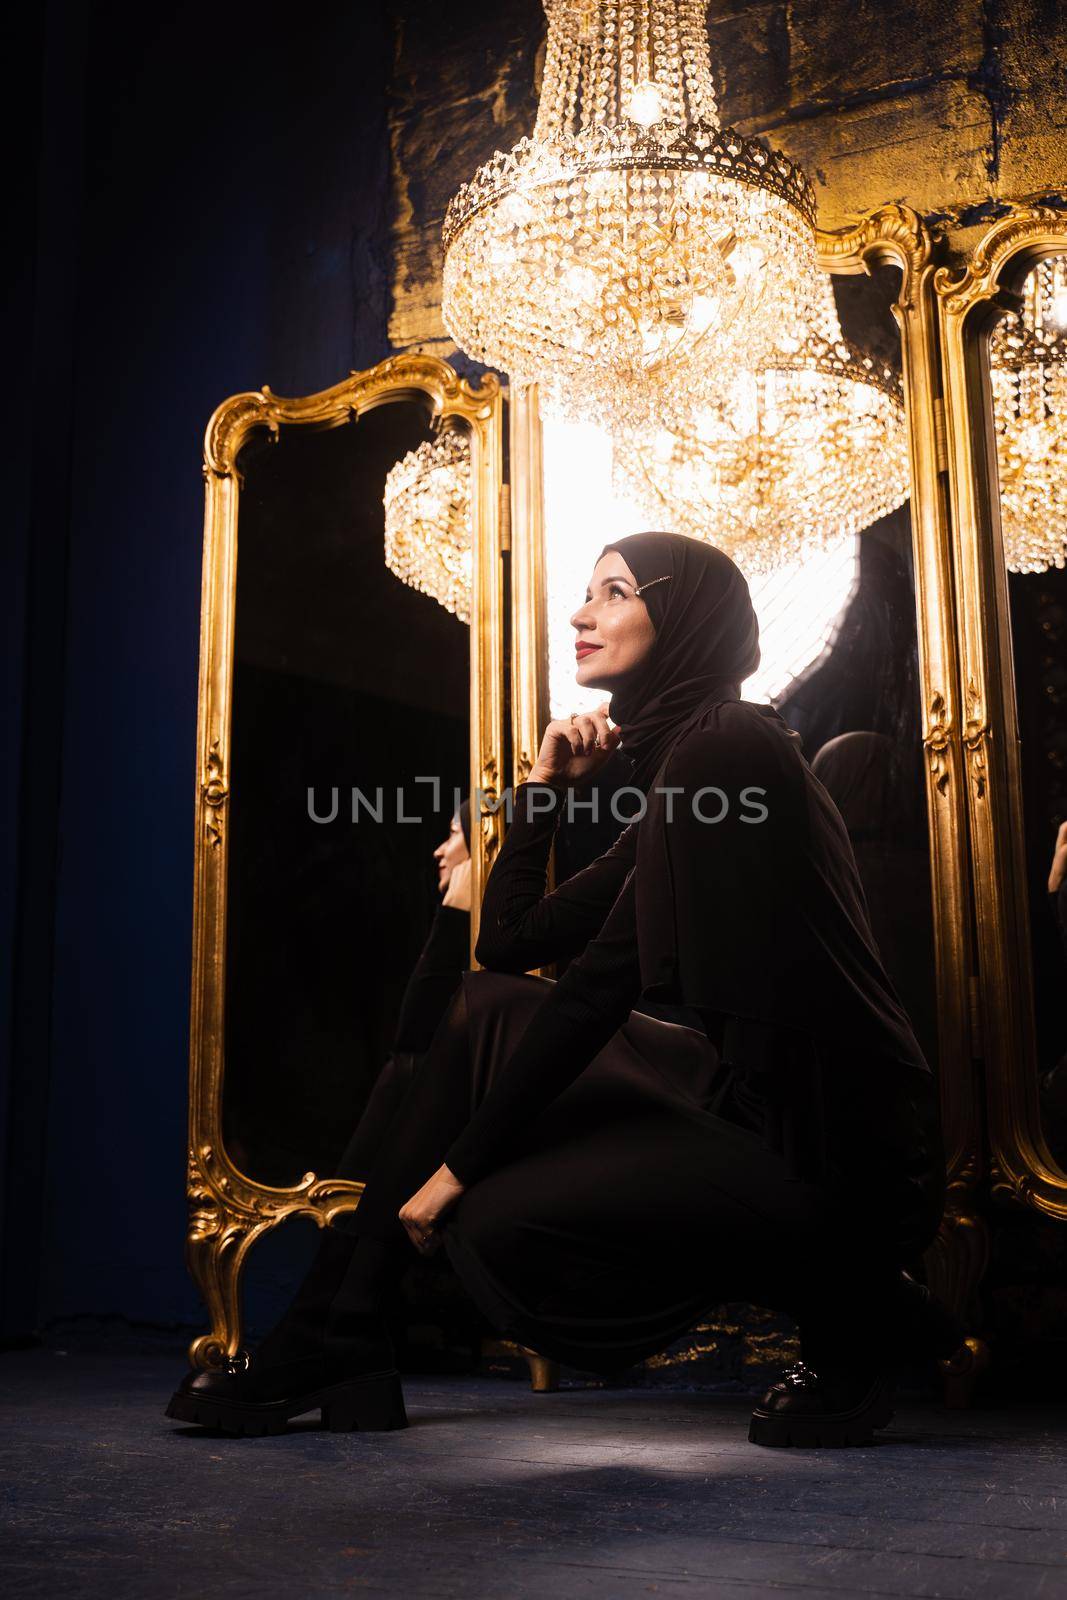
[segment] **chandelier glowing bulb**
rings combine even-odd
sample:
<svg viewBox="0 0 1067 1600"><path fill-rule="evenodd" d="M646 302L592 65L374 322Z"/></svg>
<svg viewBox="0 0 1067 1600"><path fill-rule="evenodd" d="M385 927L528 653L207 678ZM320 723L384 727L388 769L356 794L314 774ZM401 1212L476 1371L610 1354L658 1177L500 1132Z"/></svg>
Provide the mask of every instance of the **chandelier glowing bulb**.
<svg viewBox="0 0 1067 1600"><path fill-rule="evenodd" d="M463 430L449 428L405 455L387 474L384 493L386 565L406 584L432 597L464 623L470 622L472 564L471 459L469 435Z"/></svg>
<svg viewBox="0 0 1067 1600"><path fill-rule="evenodd" d="M1036 572L1067 565L1067 258L1055 257L1040 263L1024 281L1022 310L998 323L991 338L991 370L1004 554L1009 571Z"/></svg>
<svg viewBox="0 0 1067 1600"><path fill-rule="evenodd" d="M715 399L725 373L760 360L785 325L803 325L815 276L814 199L807 178L781 154L719 125L704 8L700 0L544 0L549 28L542 90L534 134L483 166L452 200L446 216L443 315L446 329L466 353L507 373L514 383L539 382L551 408L616 424L672 414L696 398Z"/></svg>
<svg viewBox="0 0 1067 1600"><path fill-rule="evenodd" d="M654 524L711 541L731 555L748 577L766 576L818 550L828 550L901 505L908 495L909 470L906 434L900 383L892 369L878 364L842 337L828 275L820 275L816 319L805 339L791 337L756 372L739 371L721 403L693 408L688 418L667 428L622 431L615 438L614 474L617 492L636 500Z"/></svg>

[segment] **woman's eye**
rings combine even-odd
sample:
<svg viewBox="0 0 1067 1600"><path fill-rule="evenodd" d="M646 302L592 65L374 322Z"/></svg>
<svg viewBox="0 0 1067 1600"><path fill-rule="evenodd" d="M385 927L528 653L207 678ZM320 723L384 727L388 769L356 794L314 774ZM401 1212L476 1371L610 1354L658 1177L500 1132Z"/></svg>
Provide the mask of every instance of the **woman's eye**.
<svg viewBox="0 0 1067 1600"><path fill-rule="evenodd" d="M621 587L615 584L612 584L609 589L609 594L613 597L625 598L625 591L621 589Z"/></svg>

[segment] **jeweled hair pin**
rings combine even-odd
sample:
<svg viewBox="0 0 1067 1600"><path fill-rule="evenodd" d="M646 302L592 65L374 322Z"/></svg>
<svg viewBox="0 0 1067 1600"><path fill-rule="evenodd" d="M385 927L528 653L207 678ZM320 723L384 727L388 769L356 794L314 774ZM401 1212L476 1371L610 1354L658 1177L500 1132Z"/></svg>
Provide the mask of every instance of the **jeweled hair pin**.
<svg viewBox="0 0 1067 1600"><path fill-rule="evenodd" d="M666 574L639 586L635 587L635 595L640 596L645 589L659 583L667 581L671 578L672 574Z"/></svg>

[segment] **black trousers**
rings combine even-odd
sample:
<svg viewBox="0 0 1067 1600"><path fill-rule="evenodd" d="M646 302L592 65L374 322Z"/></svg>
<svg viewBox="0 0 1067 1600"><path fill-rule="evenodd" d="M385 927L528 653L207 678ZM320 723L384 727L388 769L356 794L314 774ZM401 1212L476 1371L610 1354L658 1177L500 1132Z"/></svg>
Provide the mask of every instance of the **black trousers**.
<svg viewBox="0 0 1067 1600"><path fill-rule="evenodd" d="M635 1013L582 1075L518 1139L502 1165L466 1191L442 1230L449 1256L470 1295L501 1332L542 1353L592 1371L615 1372L664 1348L717 1303L741 1299L789 1312L817 1336L821 1347L853 1348L882 1319L902 1262L926 1246L940 1215L940 1186L932 1169L927 1183L872 1181L866 1194L834 1176L819 1184L792 1178L784 1158L758 1133L708 1109L722 1102L722 1065L710 1040L694 1030ZM351 1231L403 1251L410 1249L396 1213L440 1164L552 987L542 979L468 973L382 1136ZM358 1248L341 1299L359 1280Z"/></svg>

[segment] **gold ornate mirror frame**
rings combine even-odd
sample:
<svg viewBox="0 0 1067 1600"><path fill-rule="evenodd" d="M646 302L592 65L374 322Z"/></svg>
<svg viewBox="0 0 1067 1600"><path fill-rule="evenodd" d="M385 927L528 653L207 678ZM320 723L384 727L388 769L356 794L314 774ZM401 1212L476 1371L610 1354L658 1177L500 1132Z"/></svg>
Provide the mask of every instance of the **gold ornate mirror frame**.
<svg viewBox="0 0 1067 1600"><path fill-rule="evenodd" d="M437 418L458 417L470 426L472 450L473 590L470 638L471 791L494 799L503 769L503 606L501 568L502 396L497 378L488 374L477 389L458 377L450 365L432 355L408 354L394 357L319 394L284 400L268 390L236 395L219 406L209 422L205 440L206 499L201 614L192 971L187 1261L208 1309L212 1331L192 1341L190 1356L193 1365L211 1366L237 1354L241 1343L240 1274L249 1249L262 1234L293 1215L310 1215L320 1226L357 1205L362 1185L308 1172L294 1188L270 1188L243 1174L228 1156L222 1135L222 1098L225 1063L225 965L230 749L241 447L258 428L276 438L285 427L334 428L386 403L426 396ZM472 940L485 872L499 842L504 818L488 806L472 842Z"/></svg>
<svg viewBox="0 0 1067 1600"><path fill-rule="evenodd" d="M818 235L820 265L832 273L862 273L881 263L898 267L902 277L894 311L901 333L904 394L911 462L911 501L923 739L926 763L936 963L940 1072L949 1196L944 1224L927 1260L940 1293L965 1311L987 1260L986 1231L975 1210L973 1194L981 1173L981 1120L972 1061L973 989L961 719L957 676L951 552L943 441L939 423L939 366L931 239L919 216L908 208L892 205L873 211L852 229ZM541 439L536 388L510 394L513 782L526 777L548 717L546 586Z"/></svg>
<svg viewBox="0 0 1067 1600"><path fill-rule="evenodd" d="M1039 1109L1019 742L1006 567L1003 554L994 423L988 354L990 331L1031 269L1048 254L1067 254L1067 210L1019 205L988 229L960 270L940 267L934 279L941 334L959 632L960 679L966 690L964 736L981 996L982 1029L993 1192L1019 1199L1050 1215L1067 1218L1067 1175L1058 1168L1045 1143Z"/></svg>

